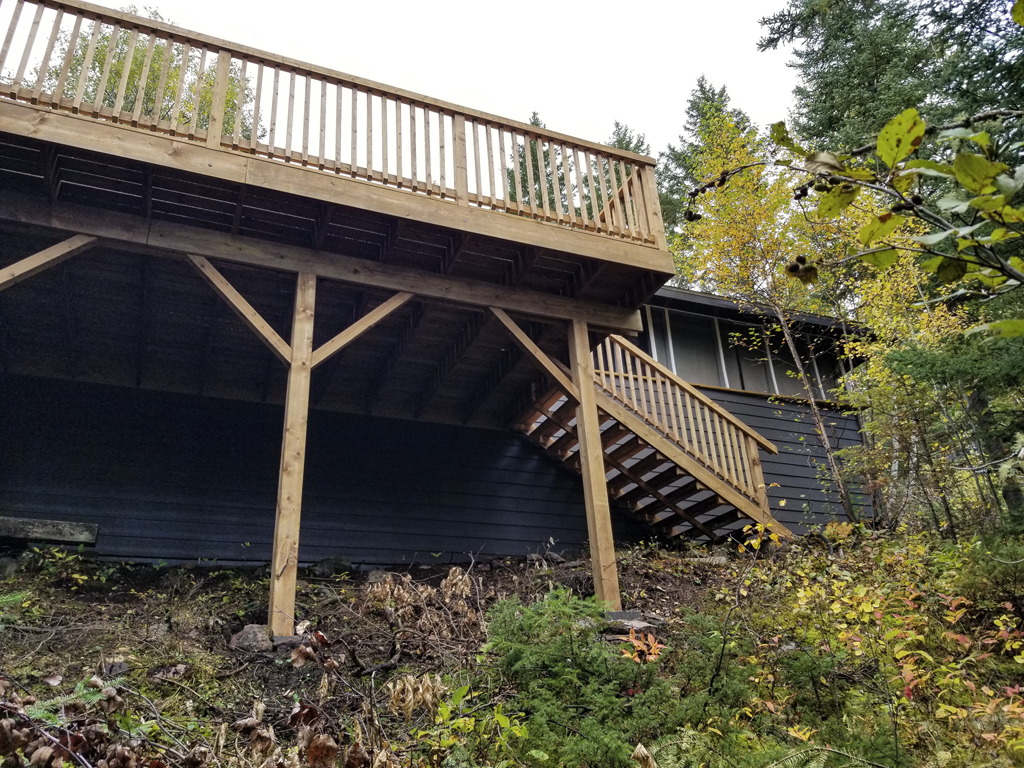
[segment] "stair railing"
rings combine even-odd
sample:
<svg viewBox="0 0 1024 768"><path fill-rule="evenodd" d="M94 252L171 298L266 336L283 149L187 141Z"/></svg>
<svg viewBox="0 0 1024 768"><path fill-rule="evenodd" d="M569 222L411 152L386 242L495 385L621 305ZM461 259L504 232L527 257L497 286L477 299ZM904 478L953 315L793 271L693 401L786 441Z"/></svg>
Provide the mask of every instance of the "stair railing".
<svg viewBox="0 0 1024 768"><path fill-rule="evenodd" d="M609 396L630 409L695 460L767 511L767 496L758 450L761 446L771 453L778 453L776 446L717 403L622 337L611 334L593 352L595 381Z"/></svg>

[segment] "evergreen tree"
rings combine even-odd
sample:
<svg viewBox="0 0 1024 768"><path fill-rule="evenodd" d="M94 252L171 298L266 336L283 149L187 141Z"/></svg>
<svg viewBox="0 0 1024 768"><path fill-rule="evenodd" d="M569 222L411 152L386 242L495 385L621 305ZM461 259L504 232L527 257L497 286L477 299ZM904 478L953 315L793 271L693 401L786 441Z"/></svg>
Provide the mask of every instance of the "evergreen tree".
<svg viewBox="0 0 1024 768"><path fill-rule="evenodd" d="M687 104L686 118L678 145L669 144L666 150L660 153L657 174L660 201L666 230L679 232L683 220L682 215L686 207L684 198L688 192L707 180L700 177L697 155L701 147L713 137L711 132L723 115L743 133L750 131L751 123L747 115L738 108L729 109L730 98L724 86L717 89L701 74Z"/></svg>
<svg viewBox="0 0 1024 768"><path fill-rule="evenodd" d="M784 10L760 20L766 32L758 46L763 51L796 42L793 65L800 75L793 120L798 133L821 148L840 149L862 145L881 129L891 117L910 107L918 108L932 125L999 107L1020 108L1024 103L1024 30L1011 19L1011 3L1001 0L791 0Z"/></svg>

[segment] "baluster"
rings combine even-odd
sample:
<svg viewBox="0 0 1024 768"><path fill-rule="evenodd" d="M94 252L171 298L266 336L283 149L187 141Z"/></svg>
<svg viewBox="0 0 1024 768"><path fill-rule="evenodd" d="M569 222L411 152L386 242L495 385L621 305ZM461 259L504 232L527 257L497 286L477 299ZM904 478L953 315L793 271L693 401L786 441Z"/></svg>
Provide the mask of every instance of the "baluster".
<svg viewBox="0 0 1024 768"><path fill-rule="evenodd" d="M442 199L447 198L446 175L447 156L446 149L446 137L445 114L442 110L438 112L439 132L440 177L439 179L440 195Z"/></svg>
<svg viewBox="0 0 1024 768"><path fill-rule="evenodd" d="M382 150L382 181L386 186L389 182L389 173L388 150L389 139L388 134L388 100L385 94L381 94L381 101L382 111L381 128Z"/></svg>
<svg viewBox="0 0 1024 768"><path fill-rule="evenodd" d="M417 154L416 115L416 104L410 101L410 134L411 142L410 146L411 158L411 169L412 191L417 193L419 186L418 177Z"/></svg>
<svg viewBox="0 0 1024 768"><path fill-rule="evenodd" d="M633 379L631 366L626 365L629 358L624 354L621 344L615 343L616 361L622 377L623 387L623 396L626 402L630 404L636 411L636 404Z"/></svg>
<svg viewBox="0 0 1024 768"><path fill-rule="evenodd" d="M612 343L610 337L606 337L604 341L605 358L607 365L607 388L611 393L616 393L617 389L615 377L615 367L612 349Z"/></svg>
<svg viewBox="0 0 1024 768"><path fill-rule="evenodd" d="M51 100L51 107L55 109L59 108L64 91L67 78L74 55L77 48L83 17L76 15L67 50L65 51L63 63L60 72Z"/></svg>
<svg viewBox="0 0 1024 768"><path fill-rule="evenodd" d="M19 23L22 10L24 4L23 0L17 0L3 45L0 49L0 75L1 75L17 28ZM15 78L15 87L17 82Z"/></svg>
<svg viewBox="0 0 1024 768"><path fill-rule="evenodd" d="M31 99L31 104L38 104L41 95L43 86L50 68L50 62L57 37L58 37L63 19L64 9L58 9L55 18L39 68L34 89ZM53 99L51 94L51 104Z"/></svg>
<svg viewBox="0 0 1024 768"><path fill-rule="evenodd" d="M733 462L729 446L727 429L724 421L719 414L714 413L718 437L719 449L722 456L722 463L728 478L735 483L735 478L733 468Z"/></svg>
<svg viewBox="0 0 1024 768"><path fill-rule="evenodd" d="M497 209L497 202L495 181L492 130L492 126L489 123L485 123L484 128L486 139L488 178L490 193L490 205L492 210Z"/></svg>
<svg viewBox="0 0 1024 768"><path fill-rule="evenodd" d="M32 21L19 65L11 87L11 98L17 98L18 97L27 66L38 31L45 6L39 3ZM40 70L39 78L43 77L44 71Z"/></svg>
<svg viewBox="0 0 1024 768"><path fill-rule="evenodd" d="M528 133L523 133L523 144L526 149L526 182L529 186L529 207L530 213L534 218L538 218L538 208L537 203L540 196L537 183L534 179L534 152L541 145L540 141L530 138ZM540 218L544 219L544 209L541 208ZM538 169L542 168L539 163Z"/></svg>
<svg viewBox="0 0 1024 768"><path fill-rule="evenodd" d="M742 486L744 482L743 477L743 467L740 459L738 447L738 431L734 425L727 423L726 428L730 451L730 455L733 466L734 478L738 486Z"/></svg>
<svg viewBox="0 0 1024 768"><path fill-rule="evenodd" d="M343 84L340 81L335 84L336 96L336 134L334 164L334 172L337 174L341 172L342 160L341 162L342 139L343 100L344 92Z"/></svg>
<svg viewBox="0 0 1024 768"><path fill-rule="evenodd" d="M247 73L248 59L242 56L239 63L239 73L235 109L234 122L231 146L233 150L238 150L241 135L241 128L243 120L244 101L247 83Z"/></svg>
<svg viewBox="0 0 1024 768"><path fill-rule="evenodd" d="M512 151L514 174L514 184L516 196L517 213L521 214L525 211L521 179L521 168L519 146L518 135L516 131L512 129L511 133L513 153Z"/></svg>
<svg viewBox="0 0 1024 768"><path fill-rule="evenodd" d="M208 51L204 46L201 51L193 99L193 104L188 133L190 139L194 139L197 128L203 84L205 79L206 60Z"/></svg>
<svg viewBox="0 0 1024 768"><path fill-rule="evenodd" d="M698 416L700 412L700 402L694 403L694 399L688 393L684 392L684 396L689 414L690 427L692 440L695 450L696 455L702 458L705 464L707 462L707 456L704 444L703 426Z"/></svg>
<svg viewBox="0 0 1024 768"><path fill-rule="evenodd" d="M478 207L482 207L483 190L482 183L481 158L480 151L480 137L479 124L473 120L472 125L473 137L474 159L476 194Z"/></svg>
<svg viewBox="0 0 1024 768"><path fill-rule="evenodd" d="M289 78L289 86L286 116L286 139L284 149L284 158L286 162L292 162L293 156L293 130L295 98L295 90L296 72L293 68L288 74Z"/></svg>
<svg viewBox="0 0 1024 768"><path fill-rule="evenodd" d="M112 114L112 120L115 122L120 122L120 115L133 60L135 48L137 43L139 32L138 28L134 28L130 34L129 42L125 58L122 64L122 73L114 103Z"/></svg>
<svg viewBox="0 0 1024 768"><path fill-rule="evenodd" d="M132 112L131 125L136 128L140 122L141 111L145 101L145 95L147 90L148 82L156 40L156 34L150 31L149 39L138 86L136 90L135 101Z"/></svg>
<svg viewBox="0 0 1024 768"><path fill-rule="evenodd" d="M320 171L325 170L326 160L326 129L327 107L327 92L328 84L325 79L318 80L320 93L320 116L319 127L318 160L317 166Z"/></svg>
<svg viewBox="0 0 1024 768"><path fill-rule="evenodd" d="M587 211L587 201L585 195L585 188L584 181L585 177L579 149L573 147L572 156L575 163L577 190L577 194L580 204L579 208L580 212L579 218L581 227L585 230L589 228L589 219Z"/></svg>
<svg viewBox="0 0 1024 768"><path fill-rule="evenodd" d="M430 125L430 114L429 110L425 105L424 110L424 140L425 178L428 196L433 194L433 182L431 156Z"/></svg>
<svg viewBox="0 0 1024 768"><path fill-rule="evenodd" d="M509 185L507 159L505 140L505 131L503 127L497 126L500 159L501 179L501 191L502 211L511 212L509 196Z"/></svg>
<svg viewBox="0 0 1024 768"><path fill-rule="evenodd" d="M737 448L739 452L741 464L744 474L744 484L749 494L756 494L756 488L754 485L750 462L750 458L747 452L747 436L741 433L737 435Z"/></svg>
<svg viewBox="0 0 1024 768"><path fill-rule="evenodd" d="M639 386L639 397L642 409L640 413L654 421L656 421L653 407L653 403L648 404L647 368L646 364L640 359L631 356L631 360L637 371Z"/></svg>
<svg viewBox="0 0 1024 768"><path fill-rule="evenodd" d="M367 89L366 94L366 119L367 127L366 143L367 151L365 173L365 177L367 181L372 181L373 177L373 92Z"/></svg>
<svg viewBox="0 0 1024 768"><path fill-rule="evenodd" d="M560 178L559 173L558 146L554 141L549 140L548 144L552 178L552 199L551 201L558 223L562 224L564 219L562 202L563 194L562 188L565 181L564 177Z"/></svg>
<svg viewBox="0 0 1024 768"><path fill-rule="evenodd" d="M358 97L358 93L354 83L351 87L351 159L350 174L353 179L357 174L357 136L358 132L357 127Z"/></svg>
<svg viewBox="0 0 1024 768"><path fill-rule="evenodd" d="M641 171L645 175L647 171L639 166L634 166L630 184L632 198L634 202L635 210L641 238L647 242L650 238L650 229L648 218L649 203Z"/></svg>
<svg viewBox="0 0 1024 768"><path fill-rule="evenodd" d="M636 236L636 229L631 202L629 197L628 188L627 164L622 161L618 161L616 165L619 171L619 177L621 181L616 197L622 207L622 213L623 225L627 235L632 239Z"/></svg>
<svg viewBox="0 0 1024 768"><path fill-rule="evenodd" d="M253 117L251 129L250 142L250 152L255 155L258 150L258 142L261 99L263 74L265 66L262 61L256 62L257 70L257 78L254 99Z"/></svg>
<svg viewBox="0 0 1024 768"><path fill-rule="evenodd" d="M268 157L272 159L276 156L276 131L278 112L279 91L280 81L280 69L274 65L273 70L274 74L272 87L271 102L271 109L269 117L268 146Z"/></svg>
<svg viewBox="0 0 1024 768"><path fill-rule="evenodd" d="M302 136L302 146L301 163L303 167L308 166L309 162L309 136L311 104L312 94L311 89L312 79L310 73L306 72L304 75L305 83L304 94Z"/></svg>
<svg viewBox="0 0 1024 768"><path fill-rule="evenodd" d="M614 200L606 187L606 176L604 170L603 157L598 154L597 162L598 175L601 193L604 201L605 225L609 232L614 232L617 236L621 233L615 213L617 207L617 200ZM615 181L613 175L609 180L613 186ZM609 158L609 170L611 170L611 162Z"/></svg>
<svg viewBox="0 0 1024 768"><path fill-rule="evenodd" d="M403 125L402 102L401 98L396 98L396 148L397 176L397 184L400 189L404 187L403 141L402 129Z"/></svg>
<svg viewBox="0 0 1024 768"><path fill-rule="evenodd" d="M541 218L546 221L552 218L549 212L547 182L547 161L545 157L542 138L538 135L535 144L537 159L537 165L539 177L538 182L542 216Z"/></svg>
<svg viewBox="0 0 1024 768"><path fill-rule="evenodd" d="M453 119L453 127L455 138L454 160L456 177L456 199L459 207L468 207L469 202L468 183L468 152L466 140L466 117L461 114L454 114Z"/></svg>
<svg viewBox="0 0 1024 768"><path fill-rule="evenodd" d="M674 414L674 419L678 420L678 432L682 444L689 452L693 452L693 447L687 432L687 422L686 415L683 409L683 402L680 389L673 384L671 387L671 394Z"/></svg>
<svg viewBox="0 0 1024 768"><path fill-rule="evenodd" d="M717 449L717 438L715 434L714 423L714 414L708 407L704 406L701 409L706 429L705 434L707 438L708 446L708 455L719 472L723 471L722 470L719 451Z"/></svg>
<svg viewBox="0 0 1024 768"><path fill-rule="evenodd" d="M109 76L119 35L121 30L118 24L114 24L108 41L107 51L100 81L97 88L96 97L93 105L92 114L93 118L98 118L100 114L105 94L106 86Z"/></svg>

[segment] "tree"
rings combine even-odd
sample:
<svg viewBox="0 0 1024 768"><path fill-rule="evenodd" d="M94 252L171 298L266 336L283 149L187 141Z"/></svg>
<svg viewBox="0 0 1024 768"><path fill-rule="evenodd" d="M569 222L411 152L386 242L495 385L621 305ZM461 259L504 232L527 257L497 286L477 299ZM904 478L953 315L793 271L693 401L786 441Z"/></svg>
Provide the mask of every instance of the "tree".
<svg viewBox="0 0 1024 768"><path fill-rule="evenodd" d="M1024 105L1024 31L1013 21L1008 0L816 0L790 0L786 8L761 20L766 33L758 45L762 51L797 42L792 65L801 76L795 92L794 127L799 136L819 146L851 149L877 133L891 116L911 107L919 108L932 122L943 123L1005 105Z"/></svg>
<svg viewBox="0 0 1024 768"><path fill-rule="evenodd" d="M751 126L750 120L742 110L729 108L730 99L724 86L716 90L705 76L701 75L687 102L685 123L677 145L669 144L666 150L660 153L656 172L663 218L667 232L680 231L687 192L700 184L704 179L700 177L697 166L699 149L714 138L713 129L719 117L727 115L742 133L748 131Z"/></svg>
<svg viewBox="0 0 1024 768"><path fill-rule="evenodd" d="M767 313L776 320L767 330L769 336L782 337L807 399L816 434L825 454L828 473L838 492L845 515L853 522L857 520L835 445L816 399L815 387L799 337L799 316L801 312L830 311L835 307L827 284L816 285L789 280L784 267L794 260L806 263L808 253L844 252L857 231L845 220L829 222L825 227L813 227L790 189L786 177L765 163L769 143L744 121L738 121L730 114L721 112L703 119L703 143L694 148L688 159L691 174L714 179L715 194L692 197L686 212L685 242L680 236L672 241L678 271L690 286L729 297L752 312ZM727 176L729 168L747 166L749 173Z"/></svg>

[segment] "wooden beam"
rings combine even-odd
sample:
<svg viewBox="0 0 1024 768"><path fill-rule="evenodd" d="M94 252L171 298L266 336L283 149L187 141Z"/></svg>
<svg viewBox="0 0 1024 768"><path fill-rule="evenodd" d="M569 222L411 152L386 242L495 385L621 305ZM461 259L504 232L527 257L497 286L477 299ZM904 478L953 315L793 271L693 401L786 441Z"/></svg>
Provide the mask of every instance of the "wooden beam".
<svg viewBox="0 0 1024 768"><path fill-rule="evenodd" d="M569 377L539 347L504 311L498 308L490 307L491 311L511 334L516 344L574 400L579 403L580 397L579 390Z"/></svg>
<svg viewBox="0 0 1024 768"><path fill-rule="evenodd" d="M47 206L42 199L5 191L0 194L0 219L89 235L132 245L157 254L187 254L293 272L308 272L317 276L363 286L414 293L418 296L487 308L492 306L539 318L567 320L580 317L593 327L616 330L642 331L639 311L589 300L565 297L533 290L495 284L468 278L443 275L290 245L276 243L158 220L148 223L137 216L66 203Z"/></svg>
<svg viewBox="0 0 1024 768"><path fill-rule="evenodd" d="M446 380L449 375L458 365L486 325L488 314L474 313L468 322L463 326L454 342L449 346L435 370L429 382L421 393L413 414L418 419Z"/></svg>
<svg viewBox="0 0 1024 768"><path fill-rule="evenodd" d="M243 322L252 329L280 360L286 364L291 364L292 353L290 348L281 337L213 265L204 256L188 255L189 260L217 293L228 303Z"/></svg>
<svg viewBox="0 0 1024 768"><path fill-rule="evenodd" d="M369 384L364 396L364 412L368 415L372 414L374 408L382 399L390 377L398 369L403 353L408 347L416 333L426 313L424 306L421 302L416 302L406 322L399 339L393 343L386 356L384 361L373 374L367 377Z"/></svg>
<svg viewBox="0 0 1024 768"><path fill-rule="evenodd" d="M58 541L63 542L89 544L95 543L98 532L98 525L61 521L17 518L4 516L0 516L0 538L10 538L32 540Z"/></svg>
<svg viewBox="0 0 1024 768"><path fill-rule="evenodd" d="M573 320L569 330L569 346L571 367L579 395L576 411L576 424L590 547L593 577L597 599L611 606L611 610L621 610L621 605L604 462L604 455L596 399L588 327L585 321Z"/></svg>
<svg viewBox="0 0 1024 768"><path fill-rule="evenodd" d="M295 594L302 495L306 446L315 303L316 275L301 272L298 276L292 328L291 349L285 406L285 414L270 584L269 624L274 635L294 635L295 611Z"/></svg>
<svg viewBox="0 0 1024 768"><path fill-rule="evenodd" d="M358 320L317 349L312 356L311 367L315 368L363 334L413 298L414 294L409 292L400 292Z"/></svg>
<svg viewBox="0 0 1024 768"><path fill-rule="evenodd" d="M81 235L76 235L64 241L23 259L7 267L0 268L0 290L3 290L48 268L58 264L76 254L94 247L98 241L96 237Z"/></svg>

